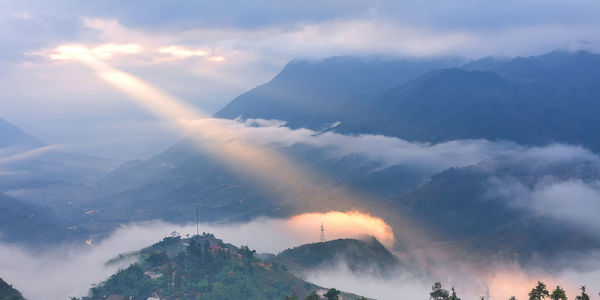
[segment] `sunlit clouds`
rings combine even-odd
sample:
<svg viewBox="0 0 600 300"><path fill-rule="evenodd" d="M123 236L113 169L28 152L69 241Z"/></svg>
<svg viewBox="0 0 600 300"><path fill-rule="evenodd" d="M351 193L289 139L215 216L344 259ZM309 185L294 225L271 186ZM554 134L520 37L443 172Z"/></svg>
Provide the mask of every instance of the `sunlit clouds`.
<svg viewBox="0 0 600 300"><path fill-rule="evenodd" d="M53 60L66 60L75 58L81 55L90 55L99 59L108 59L114 55L131 54L136 54L142 51L142 46L135 44L102 44L94 47L88 47L81 45L61 45L57 47L53 53L49 55L49 58Z"/></svg>
<svg viewBox="0 0 600 300"><path fill-rule="evenodd" d="M121 254L142 249L159 241L174 230L184 237L196 234L196 224L178 225L154 221L125 225L116 230L107 238L97 242L89 239L73 245L63 245L34 254L22 248L0 244L0 268L3 272L3 278L9 281L29 299L64 299L74 295L85 295L92 285L106 279L119 268L133 262L135 257L115 265L106 265L107 261ZM371 234L376 235L382 232L380 226L388 226L382 221L370 216L357 213L332 212L324 214L312 214L302 215L289 219L260 218L248 223L240 224L200 224L199 228L200 232L209 232L214 234L225 242L237 245L247 245L261 253L267 252L276 254L288 248L319 241L319 229L320 221L324 223L328 240L340 238L355 238ZM44 285L31 284L31 282L44 282Z"/></svg>
<svg viewBox="0 0 600 300"><path fill-rule="evenodd" d="M212 51L207 49L188 49L184 47L176 46L170 46L157 49L149 49L139 44L132 43L126 44L116 44L111 43L92 46L80 44L70 44L60 45L50 51L47 50L28 53L31 55L43 56L53 60L69 60L81 58L84 54L99 60L108 60L116 56L133 55L140 55L149 56L158 61L169 59L173 60L180 59L184 59L192 57L200 57L213 62L222 62L226 60L226 57L222 55L211 55Z"/></svg>
<svg viewBox="0 0 600 300"><path fill-rule="evenodd" d="M316 224L323 224L325 231L325 239L329 240L346 237L355 238L366 235L370 235L375 237L388 248L392 248L394 241L394 234L392 228L381 219L357 211L343 212L332 211L324 213L307 213L295 216L289 219L290 227L297 229L310 230L314 231Z"/></svg>
<svg viewBox="0 0 600 300"><path fill-rule="evenodd" d="M165 54L177 59L182 59L192 57L202 57L208 60L216 62L220 62L225 61L225 56L219 56L211 55L211 50L207 49L190 49L185 47L179 46L169 46L162 48L158 49L159 53Z"/></svg>

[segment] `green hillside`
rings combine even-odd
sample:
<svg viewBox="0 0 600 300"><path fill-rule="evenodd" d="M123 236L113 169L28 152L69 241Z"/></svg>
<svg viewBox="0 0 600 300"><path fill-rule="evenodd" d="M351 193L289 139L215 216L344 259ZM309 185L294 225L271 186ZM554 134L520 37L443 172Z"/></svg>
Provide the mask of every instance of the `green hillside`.
<svg viewBox="0 0 600 300"><path fill-rule="evenodd" d="M124 269L120 270L105 281L90 289L90 296L82 299L91 300L124 297L136 297L144 299L151 297L166 299L282 299L296 295L299 299L303 299L316 291L322 294L328 290L297 278L276 262L259 260L255 255L255 251L243 246L239 248L226 243L210 234L202 234L190 238L168 237L157 243L136 253L139 257L138 262ZM345 299L358 299L355 295L343 293Z"/></svg>
<svg viewBox="0 0 600 300"><path fill-rule="evenodd" d="M25 299L18 290L15 289L1 278L0 279L0 300L23 300Z"/></svg>
<svg viewBox="0 0 600 300"><path fill-rule="evenodd" d="M322 267L327 267L340 262L346 263L350 270L357 271L374 270L381 273L386 273L392 271L399 266L399 262L395 256L388 250L374 237L369 237L363 240L351 239L340 239L324 242L315 243L303 245L290 249L284 251L277 255L275 260L279 262L287 268L293 271L301 272Z"/></svg>

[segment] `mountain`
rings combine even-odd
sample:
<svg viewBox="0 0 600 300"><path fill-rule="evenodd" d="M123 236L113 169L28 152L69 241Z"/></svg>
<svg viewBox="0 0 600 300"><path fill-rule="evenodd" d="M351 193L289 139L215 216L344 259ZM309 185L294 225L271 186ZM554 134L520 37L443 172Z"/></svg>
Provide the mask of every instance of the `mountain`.
<svg viewBox="0 0 600 300"><path fill-rule="evenodd" d="M0 119L0 181L0 193L4 193L29 202L52 208L58 213L62 214L67 211L71 211L71 204L77 202L83 202L90 199L91 195L95 194L94 183L120 164L118 161L90 156L73 154L61 151L60 147L46 145L33 138L17 127ZM67 213L64 217L71 217Z"/></svg>
<svg viewBox="0 0 600 300"><path fill-rule="evenodd" d="M0 240L4 242L34 244L41 246L46 244L55 243L68 240L72 238L81 237L81 233L77 228L67 229L68 225L63 224L50 210L41 206L16 199L0 193Z"/></svg>
<svg viewBox="0 0 600 300"><path fill-rule="evenodd" d="M358 95L379 93L386 89L408 81L431 70L458 65L459 61L455 59L441 59L421 60L415 59L391 60L371 58L333 57L317 61L292 61L276 76L266 84L257 87L237 97L214 115L219 118L234 119L240 117L245 119L250 118L276 119L288 121L291 127L302 127L316 129L320 129L335 121L346 114L346 104L354 99Z"/></svg>
<svg viewBox="0 0 600 300"><path fill-rule="evenodd" d="M39 147L44 144L26 133L21 129L1 118L0 119L0 136L2 137L0 140L0 150L3 148L19 148L30 149Z"/></svg>
<svg viewBox="0 0 600 300"><path fill-rule="evenodd" d="M401 64L390 64L387 72L359 72L362 77L356 79L344 60L326 60L319 62L292 62L271 81L236 98L214 116L224 118L251 118L280 119L288 122L288 126L322 129L331 124L341 124L331 130L348 134L371 133L398 137L413 141L430 142L482 138L492 140L505 139L528 145L542 145L554 142L561 142L583 145L595 151L600 151L600 140L595 133L600 129L600 122L596 117L600 111L600 87L596 84L600 78L600 55L583 52L553 52L545 55L507 60L488 58L447 69L442 63L428 65L432 68L403 69ZM400 75L393 73L393 69L414 70ZM371 84L383 78L382 84Z"/></svg>
<svg viewBox="0 0 600 300"><path fill-rule="evenodd" d="M316 291L323 295L326 289L304 281L292 275L277 263L258 259L255 255L255 251L243 246L239 248L216 238L210 233L183 239L177 236L165 238L160 242L142 250L135 254L139 256L138 262L118 272L91 289L90 296L82 299L105 299L110 296L117 300L123 297L138 297L144 299L151 297L166 299L200 298L205 299L283 299L287 296L296 295L301 299ZM342 293L343 299L358 299L356 295Z"/></svg>
<svg viewBox="0 0 600 300"><path fill-rule="evenodd" d="M1 278L0 279L0 300L25 300L19 291L15 289Z"/></svg>
<svg viewBox="0 0 600 300"><path fill-rule="evenodd" d="M432 142L440 142L458 139L472 139L483 138L491 140L506 139L530 144L537 141L532 133L540 126L536 122L541 116L537 109L542 101L529 93L517 84L510 82L491 72L467 71L460 69L444 69L426 74L408 83L389 90L383 94L370 100L363 110L358 113L347 116L340 120L341 124L335 130L344 133L367 133L394 136L413 141ZM529 130L520 130L525 127Z"/></svg>
<svg viewBox="0 0 600 300"><path fill-rule="evenodd" d="M583 225L568 217L563 211L567 207L576 208L576 203L563 203L559 206L545 211L536 210L530 192L549 184L565 182L584 182L592 184L600 179L600 168L596 163L585 160L573 160L558 162L545 162L541 163L527 162L515 157L498 157L472 166L450 169L435 175L428 183L408 193L398 196L391 201L397 209L419 221L420 226L434 238L436 243L445 247L456 247L472 255L478 254L486 258L493 256L506 256L526 261L536 255L545 256L569 253L585 253L600 249L600 240L592 226ZM585 211L586 206L577 208Z"/></svg>
<svg viewBox="0 0 600 300"><path fill-rule="evenodd" d="M309 271L316 271L323 268L330 268L335 267L337 263L341 263L345 265L354 272L359 272L374 271L380 274L387 274L394 271L400 264L397 258L379 242L376 238L369 236L362 240L352 239L340 239L323 242L302 245L294 248L285 250L276 256L275 260L293 272L298 273L303 273Z"/></svg>
<svg viewBox="0 0 600 300"><path fill-rule="evenodd" d="M281 204L283 201L262 185L250 178L240 175L212 154L197 147L193 142L186 140L173 146L166 151L149 159L127 162L109 174L101 182L99 198L82 205L81 211L97 210L96 220L110 221L116 224L133 220L137 221L159 218L173 222L184 222L196 219L191 212L190 207L198 206L201 221L246 221L258 216L287 217L295 213L302 213L298 205ZM327 147L315 147L304 145L293 145L286 147L279 147L277 150L337 183L355 187L365 193L377 194L377 198L390 197L417 187L428 179L421 173L398 167L384 168L359 155L333 156Z"/></svg>

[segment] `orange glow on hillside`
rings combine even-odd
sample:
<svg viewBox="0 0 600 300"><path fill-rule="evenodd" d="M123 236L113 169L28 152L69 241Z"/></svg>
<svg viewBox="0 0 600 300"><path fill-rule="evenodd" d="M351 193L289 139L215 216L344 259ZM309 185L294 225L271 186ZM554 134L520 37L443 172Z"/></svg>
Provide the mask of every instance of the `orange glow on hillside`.
<svg viewBox="0 0 600 300"><path fill-rule="evenodd" d="M303 230L304 231L309 230L315 233L315 238L318 237L318 228L322 222L325 229L325 240L331 240L341 238L354 238L366 235L371 235L375 237L384 245L390 249L394 243L394 234L392 228L381 219L373 216L356 211L344 212L333 211L325 213L305 213L290 218L287 222L293 231Z"/></svg>

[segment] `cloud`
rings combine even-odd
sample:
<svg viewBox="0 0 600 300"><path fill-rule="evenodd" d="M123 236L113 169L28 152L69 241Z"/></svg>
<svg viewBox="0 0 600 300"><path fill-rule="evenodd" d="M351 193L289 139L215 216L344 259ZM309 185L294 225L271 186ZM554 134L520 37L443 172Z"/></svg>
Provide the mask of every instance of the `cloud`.
<svg viewBox="0 0 600 300"><path fill-rule="evenodd" d="M0 66L0 88L6 101L0 104L0 110L18 123L30 123L28 130L50 138L49 143L73 143L77 140L54 140L57 131L40 124L70 122L71 126L79 126L82 119L107 124L119 117L121 122L143 119L126 106L114 102L118 97L91 75L64 60L52 61L31 54L42 54L46 57L66 58L74 48L89 52L160 86L167 91L208 112L216 111L237 95L272 78L288 61L299 58L316 59L336 55L371 55L428 57L453 55L470 58L492 55L512 56L536 54L557 49L598 51L597 18L589 12L597 10L599 4L588 1L571 1L568 6L559 1L535 1L535 6L517 1L472 5L471 1L456 1L445 3L431 0L412 3L393 1L362 2L330 1L326 3L311 3L299 1L218 2L173 3L166 6L160 1L83 3L70 0L58 0L50 5L42 1L8 1L0 12ZM134 136L132 132L103 132L104 136L120 135L120 140ZM47 110L40 123L31 121L38 113L34 107L43 107ZM88 154L115 156L119 154L88 150ZM91 104L83 107L79 104L82 99ZM80 108L71 115L62 112ZM140 4L145 8L142 15L139 10Z"/></svg>
<svg viewBox="0 0 600 300"><path fill-rule="evenodd" d="M581 161L589 161L600 164L600 158L588 150L582 147L560 144L554 144L538 147L523 146L510 141L466 140L457 140L433 144L433 143L410 142L400 138L369 134L353 135L346 135L328 131L323 133L307 129L293 129L283 126L286 122L277 120L251 119L241 121L222 119L207 118L194 121L192 125L198 127L204 127L217 126L229 128L238 133L237 137L262 146L283 147L288 147L299 144L322 148L327 150L331 159L339 159L349 155L362 155L365 159L378 163L377 168L386 168L392 166L402 166L432 175L452 167L463 167L477 164L482 161L500 157L509 157L517 164L526 164L532 169L545 167L551 164Z"/></svg>
<svg viewBox="0 0 600 300"><path fill-rule="evenodd" d="M131 263L131 260L115 265L106 265L105 263L120 254L139 250L157 242L175 230L183 236L196 233L196 226L191 224L185 225L176 225L158 221L124 225L108 237L99 242L91 240L92 245L88 245L83 241L77 245L63 245L44 250L34 250L8 245L0 245L0 276L21 291L29 299L66 299L70 296L85 296L91 286L106 279L119 268ZM224 225L214 224L200 224L199 228L200 232L210 232L227 242L236 245L246 245L260 252L277 253L287 248L318 241L319 237L319 222L325 222L328 240L347 237L358 237L368 234L380 235L379 228L365 225L348 227L376 219L367 215L352 212L347 214L338 213L302 215L286 220L267 218L259 218L249 223ZM314 224L307 224L308 219L314 219Z"/></svg>
<svg viewBox="0 0 600 300"><path fill-rule="evenodd" d="M589 254L585 257L562 256L555 259L563 261L562 268L551 272L544 270L543 265L531 265L526 268L521 267L517 262L499 262L492 259L488 260L487 265L476 265L468 261L436 261L432 264L424 265L416 261L410 261L391 275L386 277L379 276L370 272L353 272L347 268L347 262L341 261L336 265L314 270L306 274L305 279L318 285L330 287L376 299L427 299L432 286L434 282L441 282L444 288L448 290L455 286L458 298L467 299L479 299L484 296L488 299L509 299L512 295L519 299L528 299L528 293L539 281L543 281L551 292L558 284L564 288L569 298L574 299L579 293L579 287L585 284L588 288L588 294L593 295L597 293L598 287L593 285L600 279L600 266L597 260L599 252ZM579 265L587 263L587 271L573 269L568 265Z"/></svg>
<svg viewBox="0 0 600 300"><path fill-rule="evenodd" d="M600 221L597 214L600 210L600 181L596 180L590 181L585 181L579 178L561 179L549 175L544 177L538 178L538 182L532 186L528 186L516 180L508 178L492 180L492 188L490 192L497 195L501 195L503 200L508 202L513 207L531 212L531 214L549 216L558 220L567 222L575 225L583 231L587 231L596 234L600 233Z"/></svg>

